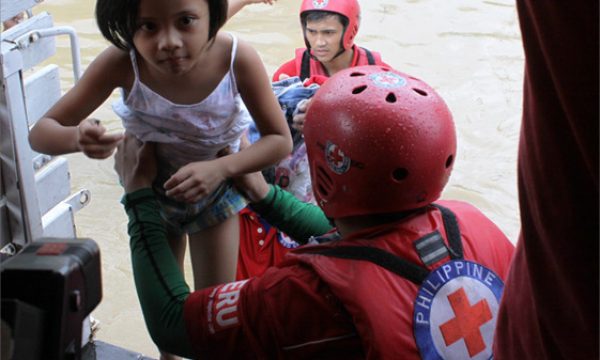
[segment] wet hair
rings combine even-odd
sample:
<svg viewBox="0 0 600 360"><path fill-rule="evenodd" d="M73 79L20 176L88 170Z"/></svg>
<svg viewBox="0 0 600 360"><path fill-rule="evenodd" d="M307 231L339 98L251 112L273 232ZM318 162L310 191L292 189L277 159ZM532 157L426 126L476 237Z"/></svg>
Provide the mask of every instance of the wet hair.
<svg viewBox="0 0 600 360"><path fill-rule="evenodd" d="M141 0L97 0L95 13L97 24L103 36L114 45L118 48L125 50L134 49L133 38L137 28L137 21L139 6ZM199 0L197 1L207 1L209 10L209 40L213 40L218 31L224 24L227 18L228 0Z"/></svg>
<svg viewBox="0 0 600 360"><path fill-rule="evenodd" d="M344 29L346 29L350 21L344 16L340 14L332 12L320 10L311 10L301 13L301 23L303 28L307 28L306 27L307 22L321 21L329 17L337 17L339 22L342 24Z"/></svg>

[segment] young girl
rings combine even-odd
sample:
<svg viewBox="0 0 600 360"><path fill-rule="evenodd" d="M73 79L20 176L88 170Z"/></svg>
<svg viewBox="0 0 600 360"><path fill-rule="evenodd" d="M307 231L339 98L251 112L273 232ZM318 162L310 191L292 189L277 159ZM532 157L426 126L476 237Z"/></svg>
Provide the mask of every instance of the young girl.
<svg viewBox="0 0 600 360"><path fill-rule="evenodd" d="M184 234L189 234L190 251L196 288L234 280L238 248L238 227L237 212L245 206L244 198L232 188L228 178L265 168L284 158L291 150L291 137L285 120L270 86L269 78L257 53L250 46L228 34L219 32L227 17L227 2L219 0L98 0L96 7L97 22L103 35L114 45L106 49L92 62L79 82L57 102L29 133L32 149L49 154L60 154L81 151L90 158L104 159L111 155L123 134L107 134L99 121L86 118L107 99L115 88L122 88L123 98L114 105L115 112L123 119L125 129L142 141L156 141L159 173L154 187L162 201L162 212L167 222L171 246L181 267L185 250ZM240 137L250 123L244 104L258 126L262 136L260 141L237 153ZM233 150L231 155L217 158L217 153L226 148Z"/></svg>

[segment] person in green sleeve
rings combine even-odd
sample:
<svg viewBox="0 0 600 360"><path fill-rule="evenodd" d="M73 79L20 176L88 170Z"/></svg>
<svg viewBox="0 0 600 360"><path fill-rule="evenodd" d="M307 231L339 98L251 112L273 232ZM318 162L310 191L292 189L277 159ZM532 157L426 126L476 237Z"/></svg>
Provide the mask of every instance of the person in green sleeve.
<svg viewBox="0 0 600 360"><path fill-rule="evenodd" d="M283 260L260 276L190 291L170 250L155 194L150 187L156 171L152 146L126 137L118 149L115 164L126 192L122 200L129 218L129 231L134 280L149 333L158 347L171 353L192 358L229 359L423 359L436 355L439 359L490 358L498 305L514 247L502 232L474 206L460 201L437 200L451 174L456 156L456 135L451 113L434 89L417 78L379 66L364 66L337 73L317 92L307 115L305 134L311 175L320 209L266 184L256 175L238 182L257 210L287 233L304 238L319 229L331 231L330 217L336 228L325 236L327 241L289 251Z"/></svg>

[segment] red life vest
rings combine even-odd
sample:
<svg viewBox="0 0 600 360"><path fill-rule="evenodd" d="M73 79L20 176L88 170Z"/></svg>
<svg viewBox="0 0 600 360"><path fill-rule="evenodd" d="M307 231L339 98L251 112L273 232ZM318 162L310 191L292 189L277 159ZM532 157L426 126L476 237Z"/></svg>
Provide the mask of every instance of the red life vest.
<svg viewBox="0 0 600 360"><path fill-rule="evenodd" d="M295 54L296 74L303 80L309 78L314 75L329 76L324 66L318 61L311 57L308 49L302 48L297 48ZM381 57L379 53L360 47L353 45L354 54L350 67L365 65L386 65L381 59Z"/></svg>
<svg viewBox="0 0 600 360"><path fill-rule="evenodd" d="M368 359L449 359L462 357L446 350L451 346L460 347L459 351L482 355L484 351L491 354L492 341L499 300L498 288L489 306L479 292L473 295L466 285L467 293L451 290L463 296L457 301L468 310L484 304L486 312L476 315L468 314L467 324L476 326L471 334L463 333L465 321L459 318L459 311L451 307L440 313L440 302L453 302L444 296L432 296L429 300L423 290L434 293L426 282L435 287L436 280L441 293L450 281L444 283L437 281L445 275L436 273L441 269L451 274L455 269L448 264L460 265L462 270L466 272L465 266L480 266L481 277L498 275L499 292L506 275L514 247L499 229L480 212L470 205L459 202L440 202L445 207L453 209L457 226L444 226L446 220L441 211L432 207L420 214L394 224L354 234L349 238L320 246L297 249L288 255L309 266L328 284L335 296L339 298L352 317ZM341 247L367 247L392 254L429 275L420 286L415 279L419 277L409 271L404 275L399 276L371 258L355 256L342 251L335 255L322 256L335 251ZM420 252L418 245L420 240L426 239L432 234L437 234L441 245L437 248L449 250L441 257L429 257L433 262L424 260L434 253ZM431 321L432 332L441 333L448 344L438 345L441 340L419 335L414 323ZM417 311L420 305L431 305L435 300L438 304L435 316L433 310L425 317ZM456 283L465 284L462 274L458 274L450 287L457 288ZM455 241L447 240L458 231L458 247ZM434 353L427 354L428 348L433 348L438 346Z"/></svg>

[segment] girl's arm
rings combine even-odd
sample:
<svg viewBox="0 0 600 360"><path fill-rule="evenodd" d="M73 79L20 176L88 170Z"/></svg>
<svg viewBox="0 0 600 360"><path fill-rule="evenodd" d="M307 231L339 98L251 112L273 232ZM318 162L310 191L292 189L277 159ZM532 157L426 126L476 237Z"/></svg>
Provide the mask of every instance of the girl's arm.
<svg viewBox="0 0 600 360"><path fill-rule="evenodd" d="M101 53L89 66L81 78L32 128L29 135L29 140L32 148L39 152L54 155L83 151L86 155L96 158L104 158L110 156L119 140L123 138L121 134L105 134L105 128L100 125L98 121L90 121L82 122L107 99L116 87L123 86L126 74L132 74L128 54L114 47L110 47Z"/></svg>
<svg viewBox="0 0 600 360"><path fill-rule="evenodd" d="M292 152L292 145L291 134L278 102L271 88L271 84L263 64L256 51L241 40L238 44L237 55L234 61L234 68L239 92L258 128L261 134L261 138L249 147L236 153L210 161L194 162L186 165L179 169L170 179L165 182L166 195L179 201L188 202L196 202L214 190L223 180L244 174L261 170L276 163Z"/></svg>
<svg viewBox="0 0 600 360"><path fill-rule="evenodd" d="M271 87L271 83L264 66L257 52L251 46L240 40L238 47L238 51L234 66L238 88L242 98L261 134L261 138L256 142L244 150L221 159L228 164L229 176L233 176L258 170L274 164L291 153L292 145L290 131L282 111Z"/></svg>
<svg viewBox="0 0 600 360"><path fill-rule="evenodd" d="M255 3L263 3L267 4L272 5L275 0L229 0L228 5L228 13L227 15L228 19L229 19L241 10L244 6Z"/></svg>

